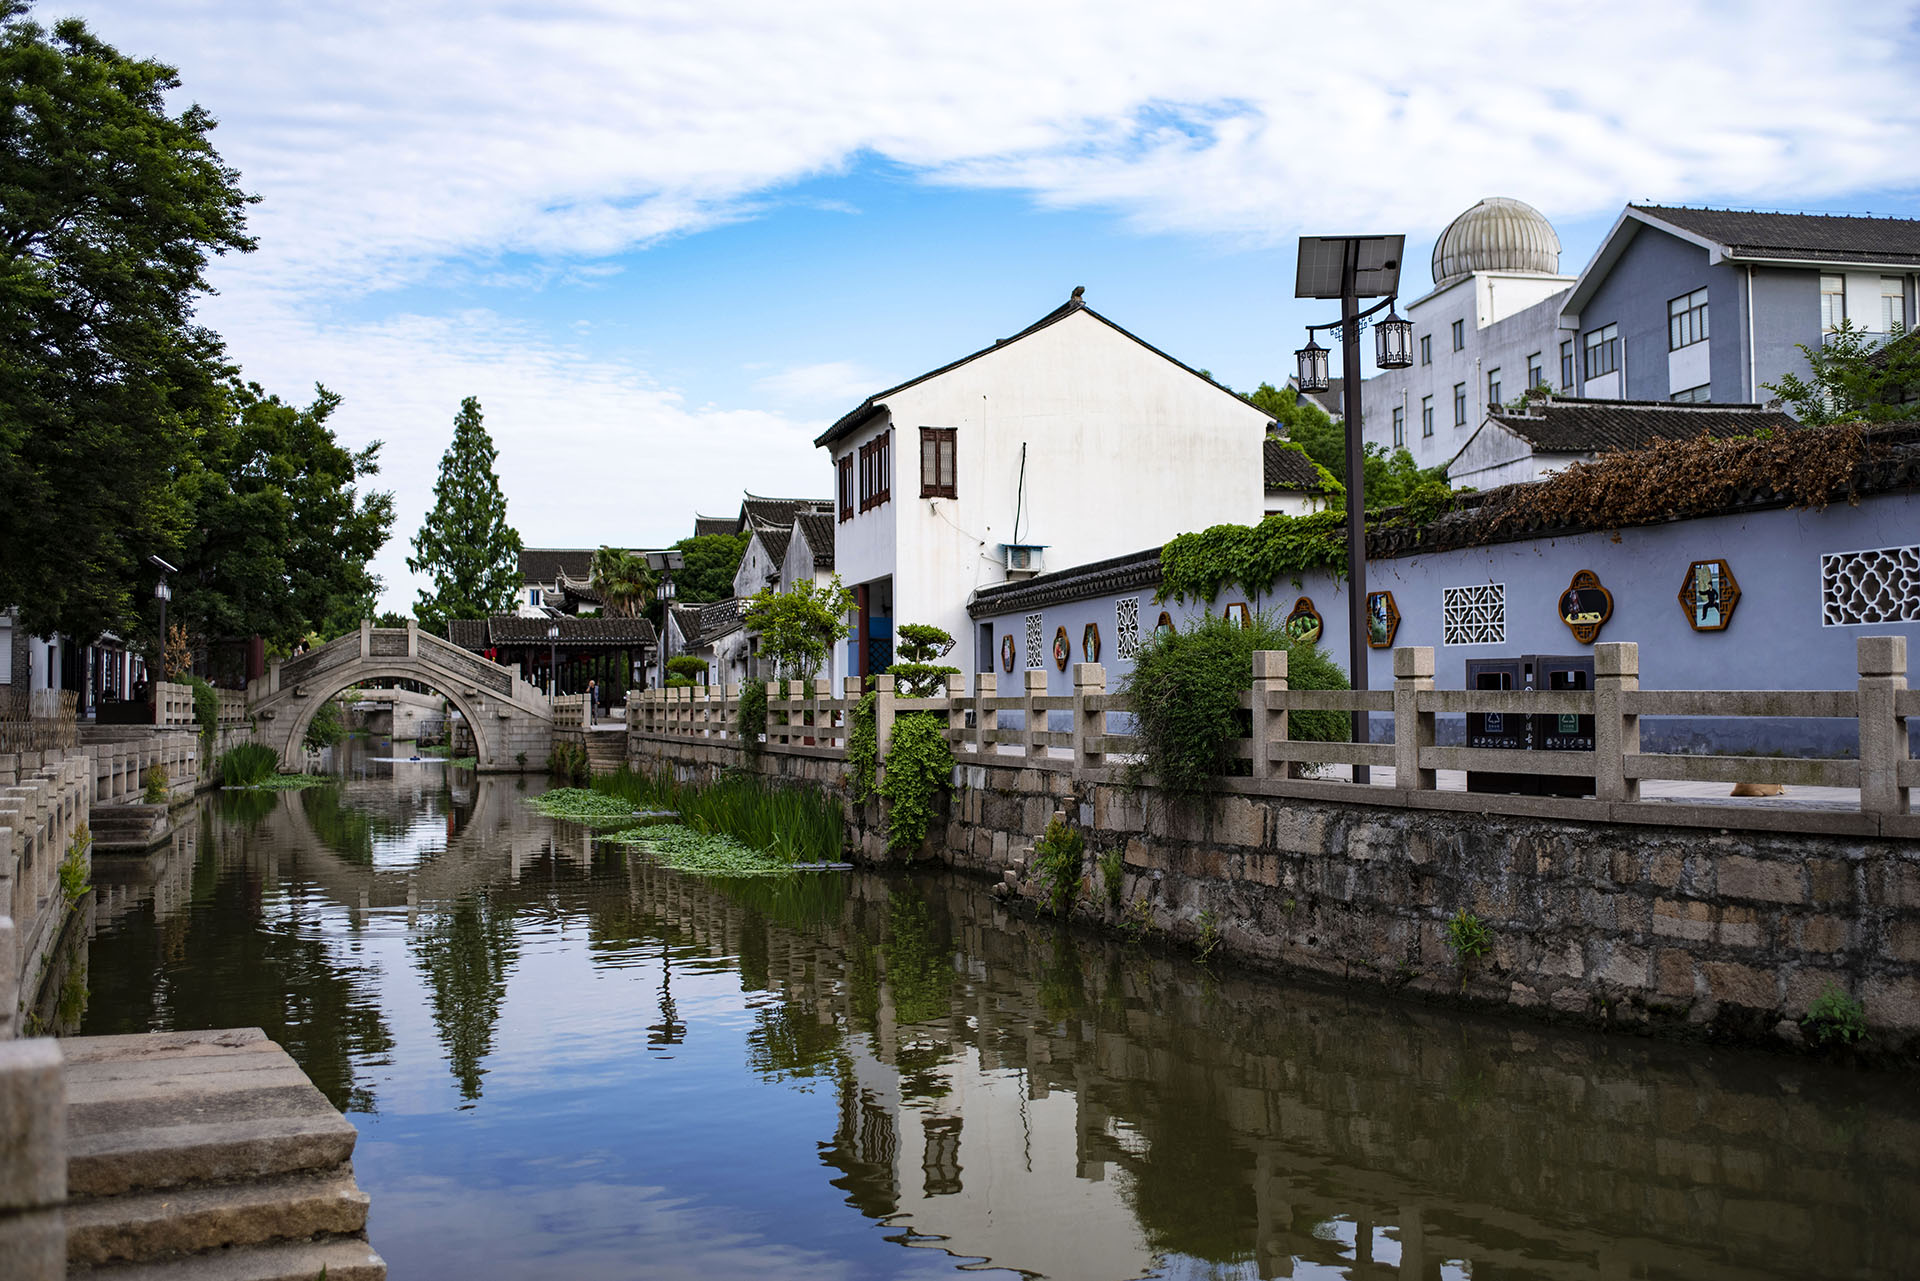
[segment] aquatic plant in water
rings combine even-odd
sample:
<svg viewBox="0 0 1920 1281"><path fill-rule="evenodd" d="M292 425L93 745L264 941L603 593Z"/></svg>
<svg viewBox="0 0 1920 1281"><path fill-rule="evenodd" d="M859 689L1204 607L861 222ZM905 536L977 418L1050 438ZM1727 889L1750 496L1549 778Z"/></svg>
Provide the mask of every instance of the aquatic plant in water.
<svg viewBox="0 0 1920 1281"><path fill-rule="evenodd" d="M630 823L637 807L629 801L594 790L570 787L553 789L528 801L532 806L544 815L584 823L595 823L613 821Z"/></svg>
<svg viewBox="0 0 1920 1281"><path fill-rule="evenodd" d="M660 824L627 829L604 838L609 842L640 848L655 856L663 865L671 869L708 875L732 877L784 876L794 872L791 860L753 849L730 836L698 832L678 824Z"/></svg>
<svg viewBox="0 0 1920 1281"><path fill-rule="evenodd" d="M678 815L682 823L698 832L729 836L751 849L761 850L786 862L836 862L845 848L844 818L838 801L805 789L772 786L751 774L727 774L705 787L682 784L669 778L624 770L593 780L593 791L623 801L629 813L640 810L665 811Z"/></svg>

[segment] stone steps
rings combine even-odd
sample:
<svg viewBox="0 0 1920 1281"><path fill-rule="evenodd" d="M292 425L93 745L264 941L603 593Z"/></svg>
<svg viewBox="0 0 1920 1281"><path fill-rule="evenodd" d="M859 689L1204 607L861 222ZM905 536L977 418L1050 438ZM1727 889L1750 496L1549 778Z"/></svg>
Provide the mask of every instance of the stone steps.
<svg viewBox="0 0 1920 1281"><path fill-rule="evenodd" d="M626 762L626 731L622 729L607 731L590 731L586 733L588 759L591 770L596 776L615 773Z"/></svg>
<svg viewBox="0 0 1920 1281"><path fill-rule="evenodd" d="M364 1238L368 1199L356 1184L350 1161L357 1134L285 1052L254 1028L219 1031L83 1038L64 1041L69 1138L67 1236L69 1275L108 1278L230 1278L235 1281L313 1278L324 1268L331 1281L380 1281L386 1268Z"/></svg>
<svg viewBox="0 0 1920 1281"><path fill-rule="evenodd" d="M142 853L170 837L169 810L165 804L127 804L123 805L95 805L90 808L89 823L96 853Z"/></svg>

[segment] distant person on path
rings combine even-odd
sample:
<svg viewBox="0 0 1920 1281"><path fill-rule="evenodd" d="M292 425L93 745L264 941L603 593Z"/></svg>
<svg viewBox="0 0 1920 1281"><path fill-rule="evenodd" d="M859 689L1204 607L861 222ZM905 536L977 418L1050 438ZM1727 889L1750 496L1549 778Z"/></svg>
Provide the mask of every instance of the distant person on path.
<svg viewBox="0 0 1920 1281"><path fill-rule="evenodd" d="M590 679L588 684L586 693L587 715L590 724L596 718L596 710L598 706L597 681Z"/></svg>

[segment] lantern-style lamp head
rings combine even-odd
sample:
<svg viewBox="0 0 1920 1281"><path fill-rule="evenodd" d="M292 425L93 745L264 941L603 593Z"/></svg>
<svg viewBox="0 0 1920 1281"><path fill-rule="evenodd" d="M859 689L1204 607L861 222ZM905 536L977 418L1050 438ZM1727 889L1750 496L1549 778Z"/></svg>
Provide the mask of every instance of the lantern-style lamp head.
<svg viewBox="0 0 1920 1281"><path fill-rule="evenodd" d="M1412 363L1412 323L1397 316L1390 303L1388 317L1375 323L1376 343L1376 363L1379 368L1396 370L1409 367Z"/></svg>
<svg viewBox="0 0 1920 1281"><path fill-rule="evenodd" d="M1303 393L1319 393L1329 390L1328 359L1328 350L1318 344L1310 331L1308 345L1296 351L1298 388Z"/></svg>
<svg viewBox="0 0 1920 1281"><path fill-rule="evenodd" d="M557 623L551 623L547 631L547 634L550 641L557 641L560 631Z"/></svg>

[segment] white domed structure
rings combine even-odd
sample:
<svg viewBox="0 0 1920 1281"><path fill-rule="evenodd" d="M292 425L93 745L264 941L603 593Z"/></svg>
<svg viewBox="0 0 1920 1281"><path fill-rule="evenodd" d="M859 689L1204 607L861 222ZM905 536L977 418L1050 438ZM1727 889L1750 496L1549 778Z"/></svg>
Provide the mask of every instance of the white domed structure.
<svg viewBox="0 0 1920 1281"><path fill-rule="evenodd" d="M1538 210L1520 200L1490 196L1456 217L1437 240L1432 257L1433 287L1441 289L1475 272L1490 271L1558 275L1561 246L1554 228Z"/></svg>

